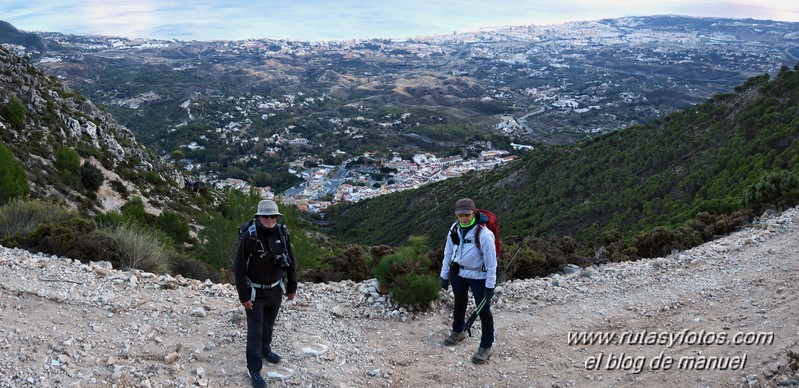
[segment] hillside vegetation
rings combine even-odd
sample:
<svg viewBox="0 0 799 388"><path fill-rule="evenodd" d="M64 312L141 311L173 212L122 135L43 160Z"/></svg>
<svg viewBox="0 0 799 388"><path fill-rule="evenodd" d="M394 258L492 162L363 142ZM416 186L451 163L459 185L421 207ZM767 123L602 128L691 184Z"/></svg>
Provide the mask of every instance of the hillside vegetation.
<svg viewBox="0 0 799 388"><path fill-rule="evenodd" d="M793 201L795 192L776 197L753 196L758 183L769 172L775 171L789 181L799 170L799 77L797 68L783 67L772 81L767 73L750 79L730 93L717 95L706 102L647 124L630 127L577 145L540 147L514 162L486 173L470 173L463 177L425 186L417 190L398 193L362 202L343 210L335 221L334 234L364 244L402 244L410 235L425 234L437 245L443 245L446 228L453 220L451 207L459 197L473 197L480 207L491 209L499 216L506 243L512 243L522 237L546 238L572 236L574 241L594 248L616 240L629 239L660 226L674 229L700 216L713 225L718 215L745 209L760 211L764 206ZM743 200L747 188L751 191L748 204ZM726 228L708 231L711 235ZM735 217L746 219L742 212Z"/></svg>
<svg viewBox="0 0 799 388"><path fill-rule="evenodd" d="M152 153L111 116L77 93L32 65L29 60L0 46L0 244L34 251L67 256L84 261L108 261L118 268L134 268L157 272L165 272L203 279L225 280L226 270L230 268L239 226L253 215L260 196L238 192L222 193L201 184L187 184L189 173L178 166ZM332 244L311 231L313 226L302 222L292 209L284 209L285 221L292 226L293 240L303 268L316 267L316 258L330 252Z"/></svg>

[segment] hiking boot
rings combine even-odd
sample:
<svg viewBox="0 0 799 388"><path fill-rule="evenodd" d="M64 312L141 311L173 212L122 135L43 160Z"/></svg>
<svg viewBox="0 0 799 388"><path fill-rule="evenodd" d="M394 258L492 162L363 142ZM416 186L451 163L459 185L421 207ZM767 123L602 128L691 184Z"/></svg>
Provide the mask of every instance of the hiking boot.
<svg viewBox="0 0 799 388"><path fill-rule="evenodd" d="M472 362L476 364L482 364L486 362L490 358L493 353L492 348L487 348L479 347L477 351L472 357Z"/></svg>
<svg viewBox="0 0 799 388"><path fill-rule="evenodd" d="M268 362L274 364L280 363L279 362L281 358L281 357L275 353L271 352L266 353L263 358Z"/></svg>
<svg viewBox="0 0 799 388"><path fill-rule="evenodd" d="M464 331L459 332L451 331L450 335L446 338L445 337L444 343L445 345L450 346L454 345L462 341L466 338L466 332Z"/></svg>
<svg viewBox="0 0 799 388"><path fill-rule="evenodd" d="M250 377L252 384L254 388L265 388L266 384L265 380L264 379L260 374L259 372L255 372L248 370L248 376Z"/></svg>

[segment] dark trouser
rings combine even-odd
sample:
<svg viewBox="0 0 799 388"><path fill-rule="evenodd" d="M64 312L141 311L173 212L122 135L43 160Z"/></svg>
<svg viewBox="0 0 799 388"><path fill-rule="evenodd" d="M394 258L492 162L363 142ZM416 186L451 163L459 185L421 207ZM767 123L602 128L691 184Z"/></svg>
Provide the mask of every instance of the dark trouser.
<svg viewBox="0 0 799 388"><path fill-rule="evenodd" d="M280 287L267 290L257 290L255 299L252 310L246 310L247 320L247 334L246 355L247 365L248 369L254 372L261 372L263 362L262 357L271 351L271 343L273 331L273 327L282 301L282 295Z"/></svg>
<svg viewBox="0 0 799 388"><path fill-rule="evenodd" d="M477 306L482 301L485 288L486 279L470 279L461 277L457 274L450 277L454 296L454 309L452 329L455 332L462 332L465 328L465 318L467 305L468 291L470 288ZM487 348L491 347L494 341L494 324L493 315L491 311L491 304L488 300L479 314L482 328L482 334L480 343L480 347Z"/></svg>

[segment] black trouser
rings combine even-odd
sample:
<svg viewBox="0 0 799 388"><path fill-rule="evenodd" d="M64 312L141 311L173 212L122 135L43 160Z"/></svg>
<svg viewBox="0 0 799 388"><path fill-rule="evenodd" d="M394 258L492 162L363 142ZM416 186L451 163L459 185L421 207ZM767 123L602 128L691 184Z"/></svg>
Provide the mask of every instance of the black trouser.
<svg viewBox="0 0 799 388"><path fill-rule="evenodd" d="M468 299L468 290L471 289L476 305L479 305L483 298L486 279L472 279L464 278L458 275L451 275L451 281L454 297L454 309L452 329L455 332L462 332L465 328L465 318ZM479 314L482 331L481 341L479 346L485 348L490 348L494 341L494 324L493 315L491 311L491 304L488 300Z"/></svg>
<svg viewBox="0 0 799 388"><path fill-rule="evenodd" d="M282 291L280 287L270 289L266 290L260 289L256 290L256 295L252 310L246 310L247 320L247 334L246 357L248 369L254 372L261 372L263 362L262 357L271 351L271 343L274 324L280 308L282 300Z"/></svg>

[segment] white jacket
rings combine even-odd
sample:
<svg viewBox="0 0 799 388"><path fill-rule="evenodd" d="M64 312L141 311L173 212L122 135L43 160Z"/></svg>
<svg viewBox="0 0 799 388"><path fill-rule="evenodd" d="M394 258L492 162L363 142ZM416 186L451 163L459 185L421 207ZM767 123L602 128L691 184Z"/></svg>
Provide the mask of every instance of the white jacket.
<svg viewBox="0 0 799 388"><path fill-rule="evenodd" d="M462 231L457 221L453 225L459 237L460 244L455 245L450 237L449 231L453 228L448 229L440 278L449 279L450 262L456 262L461 266L459 273L461 277L472 279L486 279L486 288L494 288L496 284L496 277L497 261L495 247L495 237L488 227L476 225L467 232L465 236L461 235ZM482 229L479 234L480 244L480 250L474 242L474 237L478 228Z"/></svg>

